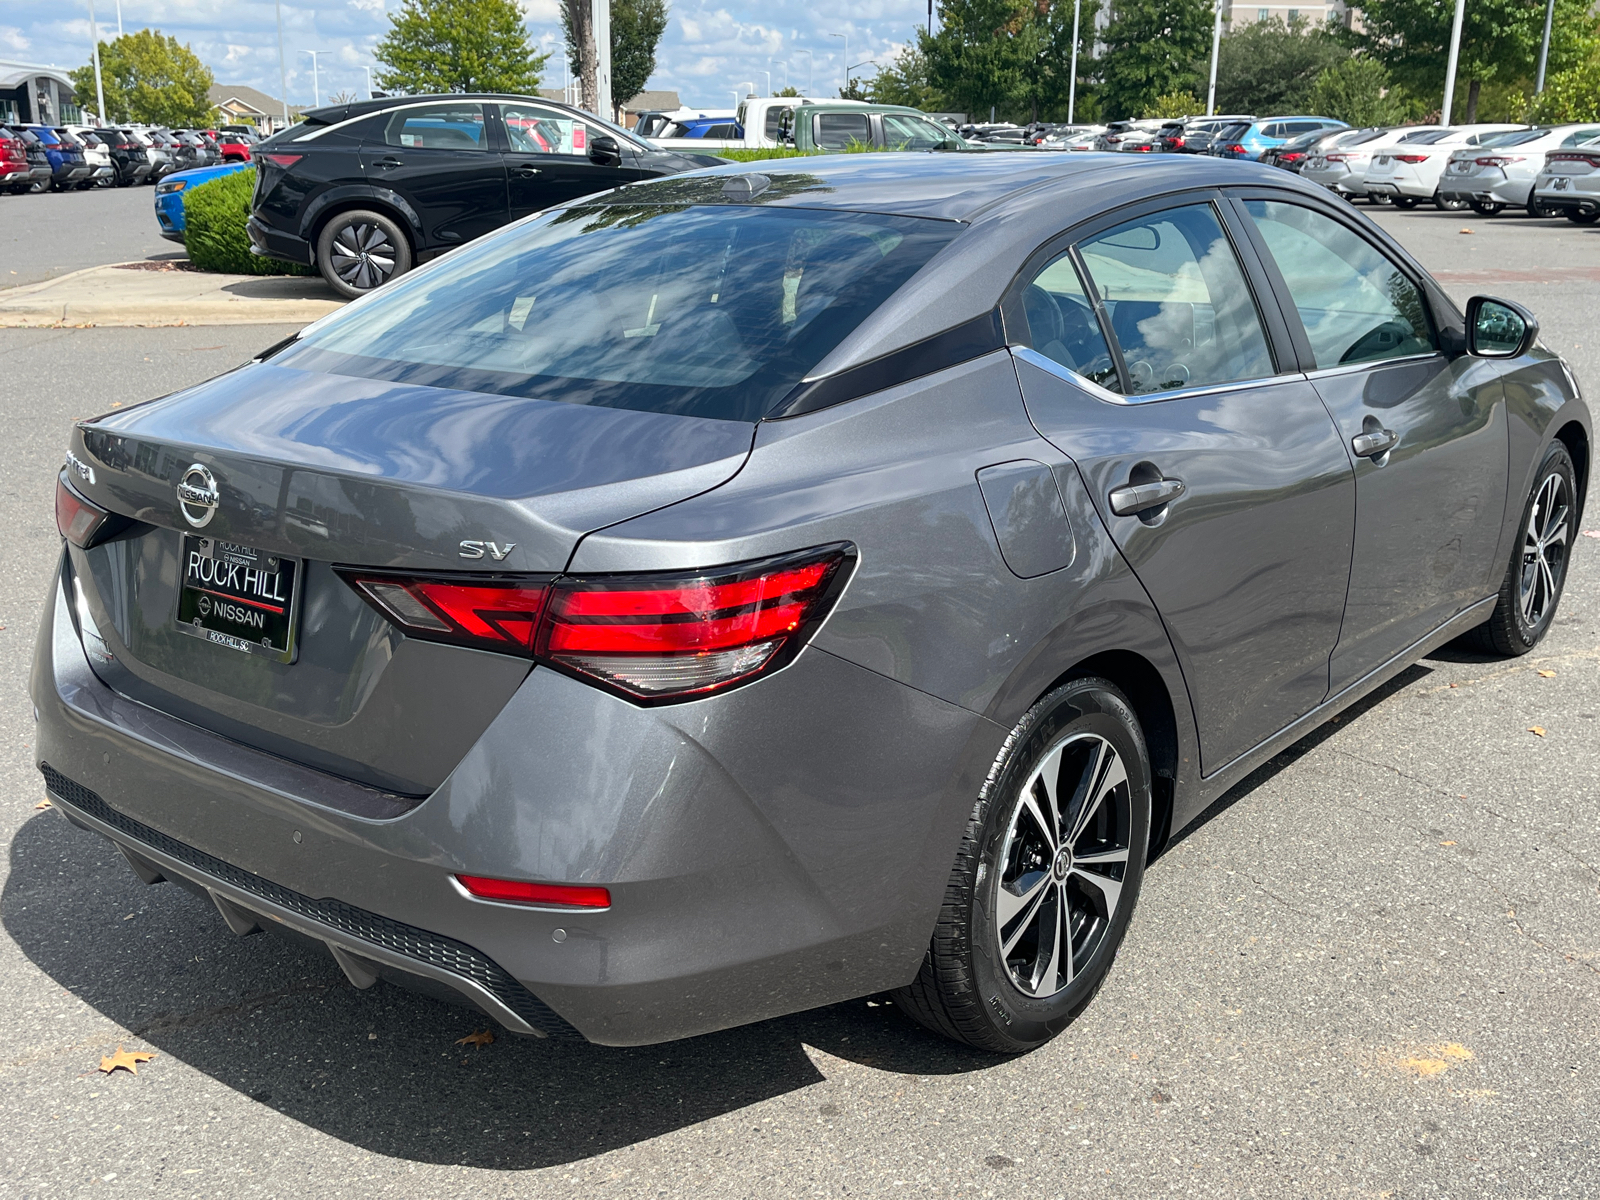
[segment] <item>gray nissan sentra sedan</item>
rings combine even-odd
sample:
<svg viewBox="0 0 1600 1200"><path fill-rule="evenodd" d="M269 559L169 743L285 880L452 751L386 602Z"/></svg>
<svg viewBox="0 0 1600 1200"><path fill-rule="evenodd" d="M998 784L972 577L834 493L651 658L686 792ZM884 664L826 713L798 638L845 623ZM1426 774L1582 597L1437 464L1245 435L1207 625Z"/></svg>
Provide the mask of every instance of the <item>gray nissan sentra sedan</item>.
<svg viewBox="0 0 1600 1200"><path fill-rule="evenodd" d="M1502 656L1528 652L1551 626L1590 471L1591 420L1570 373L1517 304L1478 296L1461 312L1403 250L1348 205L1285 173L1241 163L1116 156L891 154L741 165L622 188L509 226L360 300L237 370L181 393L76 425L56 493L64 550L33 673L39 769L67 819L112 839L146 882L172 881L206 896L235 933L286 929L324 942L358 988L385 979L472 1003L517 1033L626 1045L674 1039L881 991L930 1028L992 1051L1023 1051L1050 1039L1087 1003L1118 953L1148 858L1250 769L1446 641L1465 634Z"/></svg>

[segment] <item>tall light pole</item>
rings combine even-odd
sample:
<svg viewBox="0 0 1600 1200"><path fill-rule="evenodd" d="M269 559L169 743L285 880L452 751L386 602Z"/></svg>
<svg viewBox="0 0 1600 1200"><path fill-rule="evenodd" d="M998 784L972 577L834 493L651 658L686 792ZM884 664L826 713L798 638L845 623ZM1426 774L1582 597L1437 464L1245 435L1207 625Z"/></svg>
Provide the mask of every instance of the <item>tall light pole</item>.
<svg viewBox="0 0 1600 1200"><path fill-rule="evenodd" d="M1068 125L1074 124L1075 107L1076 71L1079 46L1079 35L1081 0L1074 0L1074 15L1072 41L1071 60L1069 75L1069 102Z"/></svg>
<svg viewBox="0 0 1600 1200"><path fill-rule="evenodd" d="M592 25L596 51L596 91L594 111L605 120L612 119L613 100L612 93L612 61L610 0L592 0Z"/></svg>
<svg viewBox="0 0 1600 1200"><path fill-rule="evenodd" d="M362 68L366 75L368 86L368 99L370 100L374 98L373 80L371 67L362 63Z"/></svg>
<svg viewBox="0 0 1600 1200"><path fill-rule="evenodd" d="M1440 123L1447 126L1451 123L1451 118L1464 14L1465 0L1456 0L1451 38L1448 57L1447 70Z"/></svg>
<svg viewBox="0 0 1600 1200"><path fill-rule="evenodd" d="M771 82L771 70L764 70L763 73L766 79L765 95L770 97L772 95Z"/></svg>
<svg viewBox="0 0 1600 1200"><path fill-rule="evenodd" d="M123 36L123 25L121 11L121 5L120 0L116 0L116 7L118 34L119 38Z"/></svg>
<svg viewBox="0 0 1600 1200"><path fill-rule="evenodd" d="M840 37L844 39L844 58L843 60L846 65L844 79L843 90L848 90L848 74L849 68L848 63L849 59L848 46L848 32L842 34L836 33L831 33L827 36L834 37Z"/></svg>
<svg viewBox="0 0 1600 1200"><path fill-rule="evenodd" d="M97 118L102 127L107 120L103 95L100 58L98 47L98 34L93 5L93 0L89 0L88 5L91 29L92 51L96 91L97 109Z"/></svg>
<svg viewBox="0 0 1600 1200"><path fill-rule="evenodd" d="M280 68L280 91L284 129L290 125L287 97L286 66L281 9L281 0L275 0Z"/></svg>
<svg viewBox="0 0 1600 1200"><path fill-rule="evenodd" d="M1537 71L1535 94L1540 94L1545 89L1546 71L1553 21L1554 0L1547 0L1547 6L1543 31L1543 35Z"/></svg>
<svg viewBox="0 0 1600 1200"><path fill-rule="evenodd" d="M812 97L814 90L814 52L808 49L794 51L797 54L805 54L808 58L808 83L807 96Z"/></svg>
<svg viewBox="0 0 1600 1200"><path fill-rule="evenodd" d="M321 53L328 53L328 50L302 50L298 52L309 54L313 59L313 74L314 102L316 107L320 107L320 92L318 59Z"/></svg>
<svg viewBox="0 0 1600 1200"><path fill-rule="evenodd" d="M1214 26L1210 66L1206 115L1213 116L1215 112L1215 99L1220 42L1222 27L1222 8L1223 0L1215 0Z"/></svg>

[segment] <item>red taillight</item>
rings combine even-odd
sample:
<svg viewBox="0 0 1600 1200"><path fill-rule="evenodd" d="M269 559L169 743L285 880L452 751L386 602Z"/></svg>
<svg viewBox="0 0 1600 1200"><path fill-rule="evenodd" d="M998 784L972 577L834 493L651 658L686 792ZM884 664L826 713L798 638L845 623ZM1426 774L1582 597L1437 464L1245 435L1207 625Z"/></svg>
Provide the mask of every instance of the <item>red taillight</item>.
<svg viewBox="0 0 1600 1200"><path fill-rule="evenodd" d="M61 536L81 548L86 548L111 514L79 496L68 486L63 477L58 476L55 498L55 513L57 526Z"/></svg>
<svg viewBox="0 0 1600 1200"><path fill-rule="evenodd" d="M1179 136L1180 137L1174 137L1169 140L1174 147L1180 147L1184 146L1185 142L1183 137Z"/></svg>
<svg viewBox="0 0 1600 1200"><path fill-rule="evenodd" d="M1298 152L1280 153L1280 161L1291 162L1299 160L1305 157L1305 154Z"/></svg>
<svg viewBox="0 0 1600 1200"><path fill-rule="evenodd" d="M852 553L845 546L833 546L790 556L681 576L592 577L558 581L554 586L538 645L538 658L598 681L637 700L657 700L709 694L774 669L791 660L830 607Z"/></svg>
<svg viewBox="0 0 1600 1200"><path fill-rule="evenodd" d="M337 569L341 576L408 636L535 658L638 701L657 702L702 696L752 679L791 660L827 612L847 576L854 552L847 545L833 545L782 557L688 573L576 577L504 577Z"/></svg>
<svg viewBox="0 0 1600 1200"><path fill-rule="evenodd" d="M590 909L604 909L610 907L610 893L607 887L511 881L457 874L456 878L467 892L475 898L505 902Z"/></svg>
<svg viewBox="0 0 1600 1200"><path fill-rule="evenodd" d="M1569 153L1551 152L1546 154L1545 160L1547 163L1560 161L1587 162L1591 163L1595 161L1591 156L1579 153Z"/></svg>
<svg viewBox="0 0 1600 1200"><path fill-rule="evenodd" d="M410 633L428 640L447 641L500 652L531 656L550 578L520 578L371 573L340 569L339 573L388 618Z"/></svg>
<svg viewBox="0 0 1600 1200"><path fill-rule="evenodd" d="M1224 152L1229 153L1246 153L1243 144L1235 143L1223 147Z"/></svg>
<svg viewBox="0 0 1600 1200"><path fill-rule="evenodd" d="M1153 152L1155 148L1152 143L1145 143L1134 146L1133 149L1136 152Z"/></svg>
<svg viewBox="0 0 1600 1200"><path fill-rule="evenodd" d="M1488 156L1478 158L1474 160L1477 166L1502 167L1525 160L1522 156Z"/></svg>
<svg viewBox="0 0 1600 1200"><path fill-rule="evenodd" d="M1426 161L1430 157L1425 154L1396 154L1392 156L1396 161L1409 164L1416 164Z"/></svg>
<svg viewBox="0 0 1600 1200"><path fill-rule="evenodd" d="M1331 153L1323 156L1326 162L1348 162L1351 156L1343 154L1335 154Z"/></svg>
<svg viewBox="0 0 1600 1200"><path fill-rule="evenodd" d="M266 152L261 157L266 161L283 168L291 167L305 155L276 152Z"/></svg>

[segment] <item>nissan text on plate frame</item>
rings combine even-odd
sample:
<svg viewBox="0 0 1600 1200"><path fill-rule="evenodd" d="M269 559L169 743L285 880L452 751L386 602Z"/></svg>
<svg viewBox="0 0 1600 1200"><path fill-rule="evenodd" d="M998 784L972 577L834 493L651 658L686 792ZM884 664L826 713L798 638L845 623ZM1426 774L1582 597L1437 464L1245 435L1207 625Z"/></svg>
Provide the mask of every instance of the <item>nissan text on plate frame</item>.
<svg viewBox="0 0 1600 1200"><path fill-rule="evenodd" d="M1449 639L1466 636L1492 655L1526 653L1549 629L1562 592L1591 464L1591 419L1569 371L1518 304L1476 296L1463 313L1400 247L1350 206L1287 173L1248 164L1162 157L897 154L719 168L604 192L482 237L209 383L75 425L56 493L62 555L33 670L39 766L62 814L117 843L142 879L200 889L235 933L287 929L323 941L357 987L388 980L476 1006L513 1032L624 1045L674 1039L879 992L931 1029L991 1051L1024 1052L1063 1029L1112 966L1151 857L1250 769Z"/></svg>

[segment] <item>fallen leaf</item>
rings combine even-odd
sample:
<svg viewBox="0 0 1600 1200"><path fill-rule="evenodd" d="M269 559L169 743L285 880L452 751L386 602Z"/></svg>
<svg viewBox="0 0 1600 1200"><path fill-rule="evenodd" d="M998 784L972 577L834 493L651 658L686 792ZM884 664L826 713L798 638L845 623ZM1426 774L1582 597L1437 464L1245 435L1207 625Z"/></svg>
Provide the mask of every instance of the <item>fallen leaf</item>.
<svg viewBox="0 0 1600 1200"><path fill-rule="evenodd" d="M1586 531L1583 531L1583 536L1593 538L1600 539L1600 530L1590 530Z"/></svg>
<svg viewBox="0 0 1600 1200"><path fill-rule="evenodd" d="M1470 235L1475 232L1470 228L1462 228L1459 232L1462 234Z"/></svg>
<svg viewBox="0 0 1600 1200"><path fill-rule="evenodd" d="M1455 840L1450 840L1448 841L1442 841L1438 844L1445 847L1454 846L1458 844Z"/></svg>
<svg viewBox="0 0 1600 1200"><path fill-rule="evenodd" d="M1546 731L1542 726L1535 726L1529 727L1527 731L1533 733L1541 738L1546 736Z"/></svg>
<svg viewBox="0 0 1600 1200"><path fill-rule="evenodd" d="M109 1074L120 1068L125 1069L136 1075L139 1063L147 1062L155 1057L155 1053L138 1051L128 1052L119 1044L117 1051L113 1056L102 1056L99 1067L100 1071Z"/></svg>
<svg viewBox="0 0 1600 1200"><path fill-rule="evenodd" d="M458 1040L453 1044L462 1045L470 1045L480 1047L491 1044L496 1040L491 1030L484 1029L470 1034Z"/></svg>
<svg viewBox="0 0 1600 1200"><path fill-rule="evenodd" d="M42 810L52 808L54 804L48 799L42 800L34 806L33 806L35 810Z"/></svg>
<svg viewBox="0 0 1600 1200"><path fill-rule="evenodd" d="M1552 670L1540 669L1537 673L1540 677L1547 678L1552 678L1556 677L1556 672Z"/></svg>

